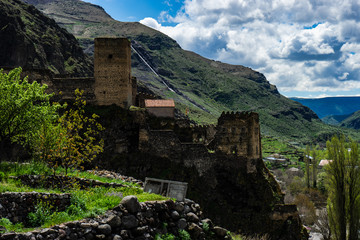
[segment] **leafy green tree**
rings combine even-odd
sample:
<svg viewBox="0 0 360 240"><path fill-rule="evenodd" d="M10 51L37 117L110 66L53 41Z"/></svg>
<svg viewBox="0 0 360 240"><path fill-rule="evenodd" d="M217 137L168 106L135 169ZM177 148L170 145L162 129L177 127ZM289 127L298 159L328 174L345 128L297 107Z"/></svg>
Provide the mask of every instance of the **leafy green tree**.
<svg viewBox="0 0 360 240"><path fill-rule="evenodd" d="M51 104L50 101L52 94L47 94L45 91L48 87L35 82L29 83L26 77L22 79L21 76L22 68L17 68L6 74L1 68L0 73L0 134L1 150L4 150L6 145L12 142L16 142L23 145L30 143L33 138L38 135L38 131L42 125L55 120L58 117L57 110L60 106L59 104Z"/></svg>
<svg viewBox="0 0 360 240"><path fill-rule="evenodd" d="M310 148L307 144L305 151L304 156L306 166L305 170L306 172L306 184L307 188L310 188Z"/></svg>
<svg viewBox="0 0 360 240"><path fill-rule="evenodd" d="M50 139L50 147L49 154L46 156L46 160L55 168L61 166L65 168L65 173L68 173L69 168L78 168L82 163L92 161L99 153L103 151L103 139L98 139L99 133L105 129L97 121L98 116L94 114L90 117L86 116L85 110L86 102L83 97L83 92L78 89L75 92L76 99L73 107L66 111L59 119L58 125L54 126L52 136L56 136L55 139Z"/></svg>
<svg viewBox="0 0 360 240"><path fill-rule="evenodd" d="M311 159L312 163L312 176L313 184L313 188L317 188L317 172L318 158L319 154L318 153L318 146L315 146L311 152L312 160Z"/></svg>
<svg viewBox="0 0 360 240"><path fill-rule="evenodd" d="M348 152L347 150L347 159L348 159L346 168L347 170L347 181L346 181L348 193L348 199L347 203L348 211L349 236L349 239L354 240L358 239L358 233L360 228L359 224L360 216L359 212L360 210L360 176L359 163L360 165L358 150L358 144L355 142L351 142L350 147Z"/></svg>
<svg viewBox="0 0 360 240"><path fill-rule="evenodd" d="M329 193L328 206L329 222L336 239L343 240L354 240L358 239L359 226L360 186L359 160L358 145L356 142L352 141L347 143L344 136L340 138L334 136L332 140L327 142L328 157L333 161L327 166L327 174L329 178Z"/></svg>

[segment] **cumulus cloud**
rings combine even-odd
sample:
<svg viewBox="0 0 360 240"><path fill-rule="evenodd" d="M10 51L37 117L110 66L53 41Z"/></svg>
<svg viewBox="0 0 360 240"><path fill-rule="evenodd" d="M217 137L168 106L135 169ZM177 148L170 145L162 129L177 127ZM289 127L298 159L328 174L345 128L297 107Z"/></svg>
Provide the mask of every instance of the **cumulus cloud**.
<svg viewBox="0 0 360 240"><path fill-rule="evenodd" d="M150 18L146 18L139 22L165 33L175 39L183 48L194 51L206 57L233 64L239 64L247 66L264 73L269 81L277 86L283 94L296 91L303 92L305 91L323 93L360 89L360 1L346 0L340 2L336 0L267 0L185 0L183 6L175 16L167 16L167 20L176 24L172 26L163 26L161 21Z"/></svg>

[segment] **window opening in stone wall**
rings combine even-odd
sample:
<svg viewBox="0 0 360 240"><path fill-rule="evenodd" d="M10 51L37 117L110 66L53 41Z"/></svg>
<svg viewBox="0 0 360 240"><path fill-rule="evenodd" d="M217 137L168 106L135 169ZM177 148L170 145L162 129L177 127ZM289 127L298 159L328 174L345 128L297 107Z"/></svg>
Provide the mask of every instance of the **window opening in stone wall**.
<svg viewBox="0 0 360 240"><path fill-rule="evenodd" d="M241 133L244 134L245 132L245 128L243 126L241 129Z"/></svg>
<svg viewBox="0 0 360 240"><path fill-rule="evenodd" d="M108 56L108 59L112 59L113 57L112 53L111 55L110 53Z"/></svg>

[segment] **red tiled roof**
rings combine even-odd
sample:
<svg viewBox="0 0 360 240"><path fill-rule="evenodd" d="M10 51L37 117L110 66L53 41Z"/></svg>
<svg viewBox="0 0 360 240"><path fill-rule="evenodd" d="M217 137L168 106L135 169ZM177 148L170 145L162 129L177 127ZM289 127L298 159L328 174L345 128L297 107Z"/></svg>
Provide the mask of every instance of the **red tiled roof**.
<svg viewBox="0 0 360 240"><path fill-rule="evenodd" d="M175 104L173 99L164 100L162 99L155 99L157 100L149 99L145 99L145 107L175 107Z"/></svg>

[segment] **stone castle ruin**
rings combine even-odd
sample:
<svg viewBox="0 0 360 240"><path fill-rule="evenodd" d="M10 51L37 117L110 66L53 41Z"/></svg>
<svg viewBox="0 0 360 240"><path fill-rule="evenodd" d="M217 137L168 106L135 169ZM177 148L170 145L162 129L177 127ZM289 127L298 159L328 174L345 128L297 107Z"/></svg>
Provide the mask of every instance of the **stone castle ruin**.
<svg viewBox="0 0 360 240"><path fill-rule="evenodd" d="M158 117L173 118L175 106L173 100L166 100L156 99L156 97L145 93L137 93L137 87L136 78L131 76L131 42L125 38L95 38L94 69L94 77L80 78L82 77L73 78L58 76L53 77L47 70L34 70L24 71L24 75L29 75L30 79L48 85L48 91L56 93L56 100L70 100L74 99L74 92L76 88L84 90L84 95L88 103L95 105L103 106L116 105L126 109L132 106L146 107L149 113ZM171 119L160 131L156 126L152 126L145 132L145 128L140 130L139 143L140 148L145 145L143 139L152 139L151 135L157 134L157 137L174 134L180 143L191 143L202 144L211 151L219 151L245 158L252 159L261 159L261 147L259 118L257 113L233 113L223 113L218 120L218 126L195 126L180 124L175 125ZM162 142L158 138L155 143ZM162 134L158 133L162 130Z"/></svg>
<svg viewBox="0 0 360 240"><path fill-rule="evenodd" d="M240 229L246 233L269 233L275 239L302 239L302 225L295 205L284 205L281 189L262 161L259 115L253 112L223 112L219 118L217 125L200 126L192 124L187 119L177 119L173 117L174 105L169 102L150 104L153 108L146 111L128 111L130 106L146 107L146 99L158 99L158 97L144 93L138 93L136 79L131 76L131 42L126 38L96 38L95 43L94 68L94 78L73 78L53 76L47 71L41 70L23 71L29 78L49 86L49 91L56 93L57 100L70 100L74 98L74 91L78 88L84 91L87 102L96 107L115 105L121 108L108 108L101 119L106 129L104 135L106 150L96 163L102 167L119 170L124 174L133 176L140 179L147 177L167 179L189 183L188 196L201 204L207 216L235 231Z"/></svg>

